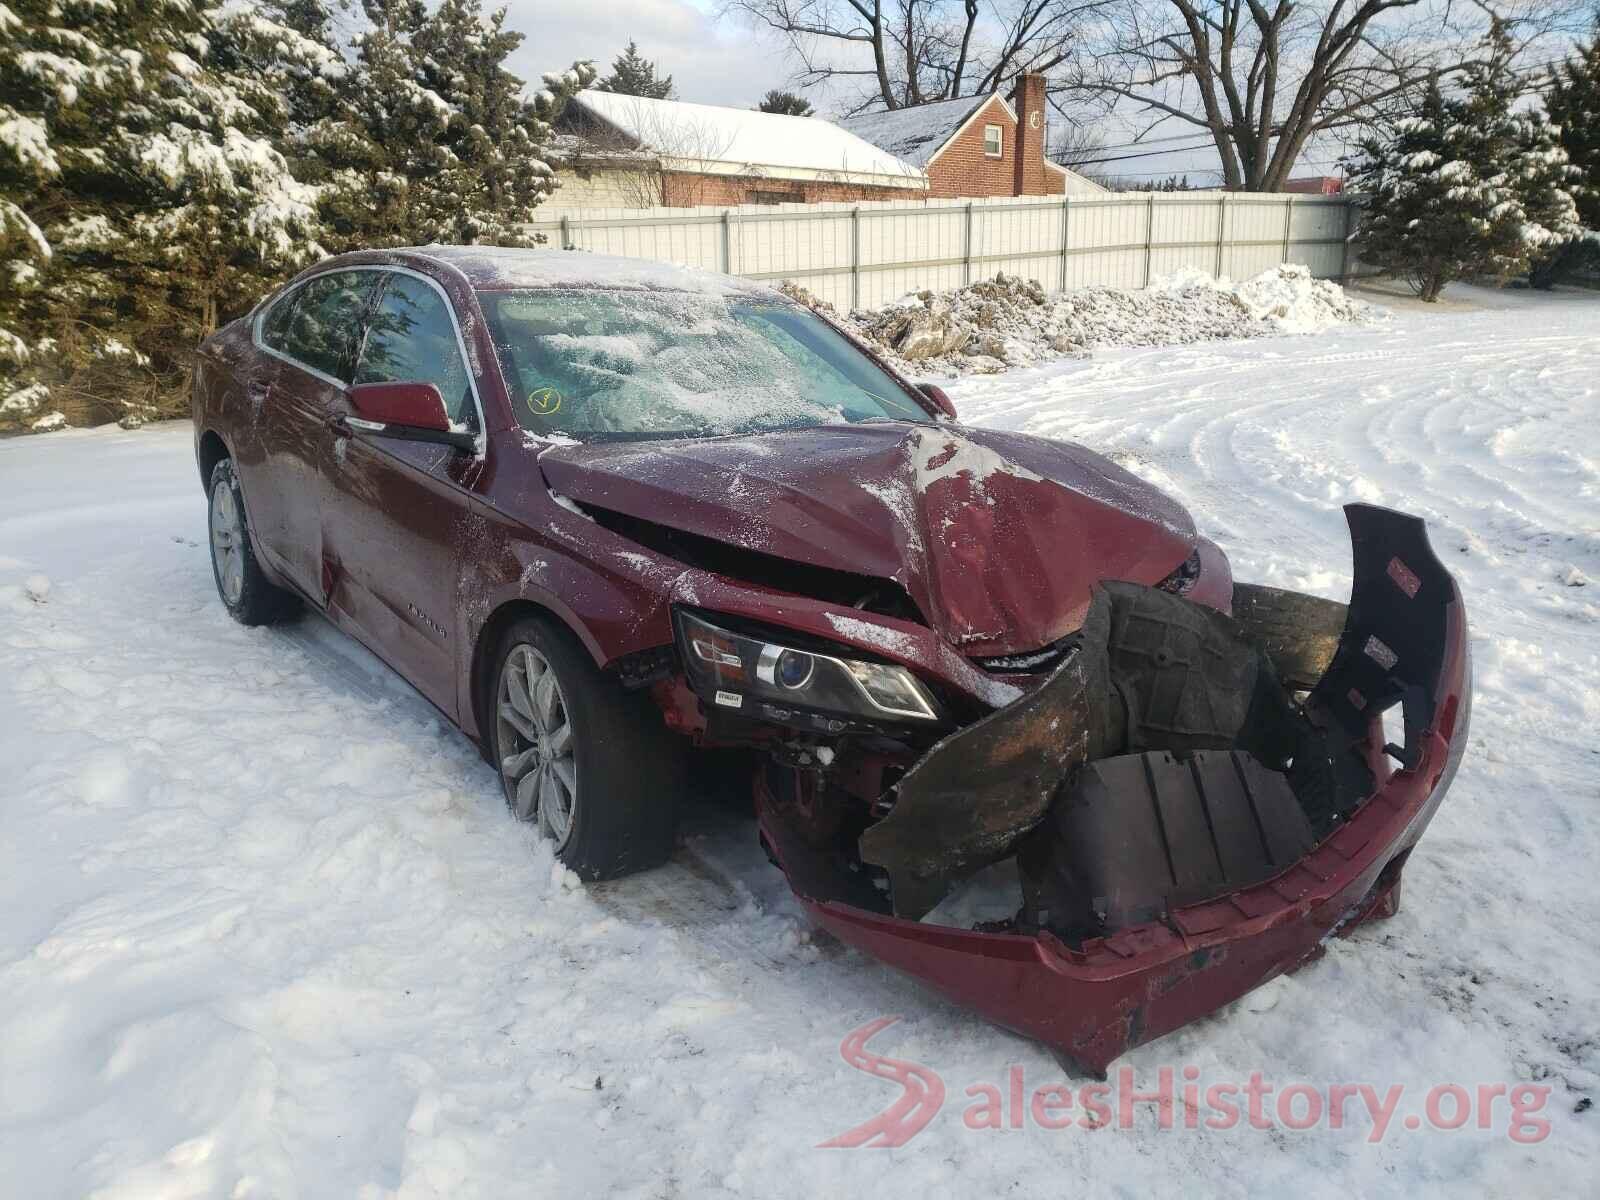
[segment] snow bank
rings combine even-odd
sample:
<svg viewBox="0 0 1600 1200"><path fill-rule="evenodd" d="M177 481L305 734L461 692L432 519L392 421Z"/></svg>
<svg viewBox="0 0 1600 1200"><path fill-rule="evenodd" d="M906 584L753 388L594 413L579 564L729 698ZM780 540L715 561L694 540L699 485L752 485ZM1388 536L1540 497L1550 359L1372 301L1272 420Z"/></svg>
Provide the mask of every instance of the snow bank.
<svg viewBox="0 0 1600 1200"><path fill-rule="evenodd" d="M1048 294L1037 282L1003 274L952 291L916 293L878 310L858 310L843 317L794 284L783 284L785 294L829 313L901 368L925 371L930 364L961 373L988 373L1065 357L1083 357L1096 347L1168 345L1318 331L1331 326L1372 321L1384 311L1347 297L1338 284L1312 278L1306 267L1287 263L1240 283L1190 270L1159 278L1143 291L1100 286Z"/></svg>

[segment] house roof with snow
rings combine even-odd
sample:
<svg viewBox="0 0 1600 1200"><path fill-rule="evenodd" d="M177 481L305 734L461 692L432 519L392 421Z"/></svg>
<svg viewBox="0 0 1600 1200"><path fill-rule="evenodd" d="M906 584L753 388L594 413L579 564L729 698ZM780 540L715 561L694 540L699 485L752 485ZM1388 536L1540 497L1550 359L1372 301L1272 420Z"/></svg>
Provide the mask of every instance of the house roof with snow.
<svg viewBox="0 0 1600 1200"><path fill-rule="evenodd" d="M863 113L838 121L841 127L903 160L925 170L931 163L991 101L998 102L1014 123L1017 113L1009 99L997 92L984 95L933 102L890 110ZM1081 174L1046 158L1044 168L1068 178L1070 192L1102 192L1108 190Z"/></svg>
<svg viewBox="0 0 1600 1200"><path fill-rule="evenodd" d="M822 179L873 186L926 190L927 181L918 164L912 164L822 118L789 116L742 109L647 98L588 90L571 97L567 109L618 134L627 144L656 153L663 169L715 174L809 180Z"/></svg>
<svg viewBox="0 0 1600 1200"><path fill-rule="evenodd" d="M986 95L934 102L891 110L864 113L839 121L840 126L866 141L916 166L925 168L976 112L993 97ZM997 97L1014 119L1015 114L1004 97Z"/></svg>

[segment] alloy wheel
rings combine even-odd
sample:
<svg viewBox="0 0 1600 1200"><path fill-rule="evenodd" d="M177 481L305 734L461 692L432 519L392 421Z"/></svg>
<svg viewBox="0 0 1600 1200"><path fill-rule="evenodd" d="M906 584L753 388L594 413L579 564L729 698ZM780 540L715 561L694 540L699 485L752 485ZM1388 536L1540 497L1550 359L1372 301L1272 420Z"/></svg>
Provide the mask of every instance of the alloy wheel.
<svg viewBox="0 0 1600 1200"><path fill-rule="evenodd" d="M210 533L212 554L221 591L225 600L230 606L238 603L244 586L243 540L245 535L240 510L232 488L224 481L217 484L213 491L210 509Z"/></svg>
<svg viewBox="0 0 1600 1200"><path fill-rule="evenodd" d="M577 798L577 783L573 724L555 671L544 654L529 644L514 645L503 668L497 704L498 746L502 755L500 767L518 819L536 819L559 851L570 837Z"/></svg>

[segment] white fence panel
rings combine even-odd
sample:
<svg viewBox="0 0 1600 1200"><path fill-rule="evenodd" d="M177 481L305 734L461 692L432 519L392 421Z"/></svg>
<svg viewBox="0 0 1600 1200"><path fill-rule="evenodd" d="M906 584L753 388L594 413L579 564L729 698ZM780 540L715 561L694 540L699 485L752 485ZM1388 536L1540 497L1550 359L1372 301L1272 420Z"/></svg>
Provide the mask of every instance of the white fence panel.
<svg viewBox="0 0 1600 1200"><path fill-rule="evenodd" d="M790 278L839 308L876 307L913 291L956 287L1002 271L1037 280L1049 290L1094 285L1141 287L1164 275L1187 268L1242 279L1283 262L1303 263L1318 277L1340 277L1352 269L1346 252L1352 205L1347 198L1189 192L1085 197L958 200L717 208L570 211L531 224L555 246L661 260L774 282Z"/></svg>
<svg viewBox="0 0 1600 1200"><path fill-rule="evenodd" d="M1214 274L1217 269L1217 248L1222 234L1221 225L1225 193L1190 196L1179 194L1179 198L1160 197L1154 207L1152 227L1152 277L1159 277L1181 270L1193 270Z"/></svg>

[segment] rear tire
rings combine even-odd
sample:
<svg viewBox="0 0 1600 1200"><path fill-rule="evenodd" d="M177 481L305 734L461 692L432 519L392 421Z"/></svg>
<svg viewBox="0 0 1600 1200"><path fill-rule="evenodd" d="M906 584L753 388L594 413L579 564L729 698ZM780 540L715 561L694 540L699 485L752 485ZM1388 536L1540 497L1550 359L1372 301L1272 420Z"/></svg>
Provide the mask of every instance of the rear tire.
<svg viewBox="0 0 1600 1200"><path fill-rule="evenodd" d="M687 775L685 747L666 727L646 695L628 692L597 668L586 651L567 630L544 618L526 618L510 626L500 642L486 720L492 760L499 772L508 805L520 820L537 821L561 862L587 881L615 878L659 865L671 855L678 805Z"/></svg>
<svg viewBox="0 0 1600 1200"><path fill-rule="evenodd" d="M220 599L232 617L243 625L254 626L279 622L295 615L299 609L298 599L292 594L274 585L267 579L256 558L251 542L244 500L231 459L225 458L216 463L211 473L209 489L209 540L214 577Z"/></svg>

